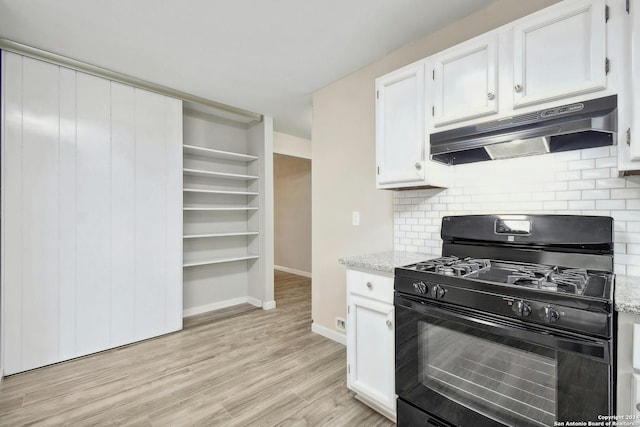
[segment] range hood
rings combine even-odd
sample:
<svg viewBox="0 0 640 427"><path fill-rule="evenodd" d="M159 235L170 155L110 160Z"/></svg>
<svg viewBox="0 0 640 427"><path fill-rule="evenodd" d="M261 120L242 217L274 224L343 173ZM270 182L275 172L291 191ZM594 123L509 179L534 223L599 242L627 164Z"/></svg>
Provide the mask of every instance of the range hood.
<svg viewBox="0 0 640 427"><path fill-rule="evenodd" d="M532 155L614 145L617 128L617 95L542 110L492 121L431 134L430 139L432 160L451 165Z"/></svg>

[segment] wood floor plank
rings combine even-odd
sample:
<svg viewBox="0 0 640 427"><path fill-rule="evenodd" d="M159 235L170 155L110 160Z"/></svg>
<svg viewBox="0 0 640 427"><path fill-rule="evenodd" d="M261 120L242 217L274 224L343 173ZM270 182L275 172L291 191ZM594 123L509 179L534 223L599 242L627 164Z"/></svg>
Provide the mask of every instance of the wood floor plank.
<svg viewBox="0 0 640 427"><path fill-rule="evenodd" d="M313 426L320 425L343 426L391 426L391 422L355 399L346 387L346 354L344 346L311 332L311 296L310 279L276 271L275 278L276 309L265 311L246 304L185 319L183 331L5 378L0 385L0 426L43 425L93 426L98 425L129 426Z"/></svg>

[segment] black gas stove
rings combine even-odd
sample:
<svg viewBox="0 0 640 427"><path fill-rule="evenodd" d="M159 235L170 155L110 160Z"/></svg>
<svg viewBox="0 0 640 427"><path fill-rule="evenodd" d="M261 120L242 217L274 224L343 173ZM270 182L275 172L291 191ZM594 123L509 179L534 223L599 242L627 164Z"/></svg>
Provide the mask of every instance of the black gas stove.
<svg viewBox="0 0 640 427"><path fill-rule="evenodd" d="M613 414L615 366L613 339L615 318L613 306L613 221L610 217L555 215L474 215L446 217L442 221L443 256L395 269L396 345L396 379L398 399L398 426L428 422L435 425L546 426L558 421L597 421L599 415Z"/></svg>

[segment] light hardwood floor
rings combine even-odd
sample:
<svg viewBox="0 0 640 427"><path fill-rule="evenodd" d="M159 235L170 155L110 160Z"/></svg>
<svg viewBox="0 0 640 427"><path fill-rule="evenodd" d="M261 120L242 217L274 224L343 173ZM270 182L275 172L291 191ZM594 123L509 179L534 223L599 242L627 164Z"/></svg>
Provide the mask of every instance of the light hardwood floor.
<svg viewBox="0 0 640 427"><path fill-rule="evenodd" d="M233 426L392 426L391 422L356 400L346 387L346 347L311 332L310 279L276 271L276 309L267 311L244 305L186 319L183 331L158 338L5 378L0 385L0 426L39 425L115 425L166 426L170 425Z"/></svg>

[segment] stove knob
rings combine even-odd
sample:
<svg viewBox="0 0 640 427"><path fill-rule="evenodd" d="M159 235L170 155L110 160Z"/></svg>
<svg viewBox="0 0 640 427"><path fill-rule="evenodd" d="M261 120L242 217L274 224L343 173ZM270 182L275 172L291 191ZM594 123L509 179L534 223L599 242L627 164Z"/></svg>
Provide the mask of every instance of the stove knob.
<svg viewBox="0 0 640 427"><path fill-rule="evenodd" d="M555 322L559 319L560 315L558 311L552 307L550 306L545 306L544 308L539 311L539 314L540 318L546 322L550 323Z"/></svg>
<svg viewBox="0 0 640 427"><path fill-rule="evenodd" d="M431 296L434 298L443 298L445 294L446 290L439 285L435 285L431 290Z"/></svg>
<svg viewBox="0 0 640 427"><path fill-rule="evenodd" d="M528 304L521 300L519 301L515 301L512 306L512 310L513 310L515 314L521 317L526 317L530 315L531 313L531 308Z"/></svg>
<svg viewBox="0 0 640 427"><path fill-rule="evenodd" d="M428 289L425 283L423 282L415 282L417 283L413 283L413 287L416 292L420 294L426 294L428 290Z"/></svg>

